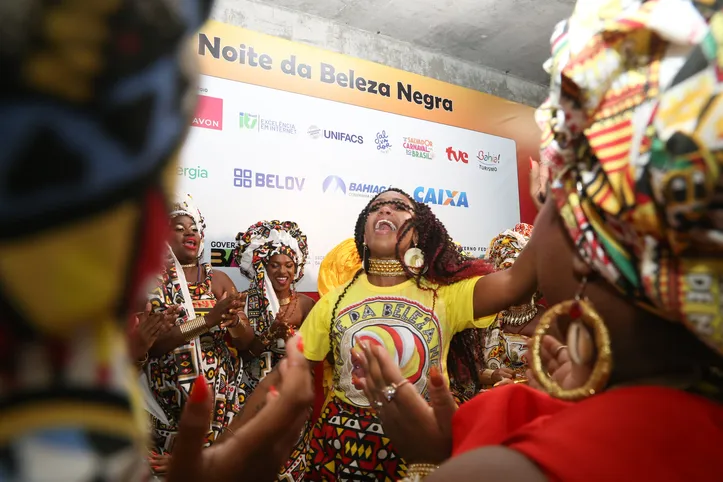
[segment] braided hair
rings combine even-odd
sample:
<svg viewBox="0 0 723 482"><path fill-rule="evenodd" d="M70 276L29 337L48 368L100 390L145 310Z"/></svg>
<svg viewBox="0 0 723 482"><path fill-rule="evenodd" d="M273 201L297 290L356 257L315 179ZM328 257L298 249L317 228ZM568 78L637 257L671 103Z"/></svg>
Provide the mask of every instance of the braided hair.
<svg viewBox="0 0 723 482"><path fill-rule="evenodd" d="M368 260L365 252L364 233L368 216L384 205L392 205L402 210L411 211L412 217L400 228L397 236L396 255L398 259L403 259L401 251L401 240L414 229L418 235L417 246L424 254L424 263L421 269L411 270L405 263L401 263L407 275L415 280L418 288L434 292L433 303L436 303L437 291L434 285L448 285L476 276L486 275L494 271L494 267L486 260L474 258L465 254L449 235L444 225L436 216L428 205L416 201L408 194L401 189L391 188L373 197L359 215L355 224L354 239L358 254L363 261L363 268L359 270L345 287L335 302L331 315L329 334L330 352L333 346L333 327L338 307L348 290L368 267ZM406 197L411 205L398 200L376 201L380 195L388 191L396 192ZM339 347L333 350L335 359L338 359ZM431 282L432 286L423 283L423 279Z"/></svg>

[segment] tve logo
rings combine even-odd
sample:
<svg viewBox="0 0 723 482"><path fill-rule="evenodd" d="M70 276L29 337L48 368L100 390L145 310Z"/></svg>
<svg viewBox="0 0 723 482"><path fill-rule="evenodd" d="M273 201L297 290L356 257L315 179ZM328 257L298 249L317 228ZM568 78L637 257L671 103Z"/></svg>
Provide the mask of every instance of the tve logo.
<svg viewBox="0 0 723 482"><path fill-rule="evenodd" d="M448 160L453 161L462 162L468 165L469 156L468 158L468 153L460 150L456 150L452 147L448 147L446 150Z"/></svg>
<svg viewBox="0 0 723 482"><path fill-rule="evenodd" d="M495 155L490 153L488 150L487 152L480 150L477 156L479 168L481 170L493 172L497 172L497 166L499 165L501 156L500 154Z"/></svg>
<svg viewBox="0 0 723 482"><path fill-rule="evenodd" d="M180 176L185 177L191 180L202 179L208 179L208 171L200 166L192 168L177 166L177 175Z"/></svg>
<svg viewBox="0 0 723 482"><path fill-rule="evenodd" d="M285 190L291 190L302 191L305 183L305 178L301 178L292 176L284 176L276 174L271 174L251 171L247 169L234 168L234 186L241 188L253 188L251 187Z"/></svg>
<svg viewBox="0 0 723 482"><path fill-rule="evenodd" d="M346 185L342 178L338 176L333 175L329 175L323 182L322 186L323 192L327 193L328 192L333 193L340 192L345 195L347 191Z"/></svg>
<svg viewBox="0 0 723 482"><path fill-rule="evenodd" d="M192 122L192 126L216 130L223 130L223 99L201 95L199 95L195 114Z"/></svg>
<svg viewBox="0 0 723 482"><path fill-rule="evenodd" d="M414 199L418 202L429 204L444 205L448 206L469 208L469 205L466 192L462 191L456 191L443 189L427 188L420 186L414 190Z"/></svg>

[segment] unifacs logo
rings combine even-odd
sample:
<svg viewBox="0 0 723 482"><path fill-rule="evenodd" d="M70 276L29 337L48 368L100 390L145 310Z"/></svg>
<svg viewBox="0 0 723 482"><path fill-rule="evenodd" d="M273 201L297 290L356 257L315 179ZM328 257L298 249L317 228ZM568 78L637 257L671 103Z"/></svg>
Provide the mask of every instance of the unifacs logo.
<svg viewBox="0 0 723 482"><path fill-rule="evenodd" d="M323 182L322 187L324 192L333 192L331 193L340 192L345 195L347 191L346 185L342 178L334 175L329 175Z"/></svg>
<svg viewBox="0 0 723 482"><path fill-rule="evenodd" d="M321 129L315 125L311 125L313 126L310 126L307 132L312 139L317 139L319 138L321 133Z"/></svg>
<svg viewBox="0 0 723 482"><path fill-rule="evenodd" d="M200 179L208 179L208 170L204 169L199 166L195 168L191 168L178 166L177 169L177 175L185 177L191 180Z"/></svg>
<svg viewBox="0 0 723 482"><path fill-rule="evenodd" d="M235 168L233 181L235 187L244 188L252 188L252 187L273 189L302 191L305 183L305 178L301 177L285 176L274 174L255 172L247 169Z"/></svg>
<svg viewBox="0 0 723 482"><path fill-rule="evenodd" d="M363 136L359 135L345 133L340 131L334 131L324 130L323 133L325 138L332 140L336 140L340 141L353 143L362 145L364 141Z"/></svg>
<svg viewBox="0 0 723 482"><path fill-rule="evenodd" d="M296 134L296 126L293 124L280 121L263 118L259 115L241 112L239 115L239 128L246 130L267 131L276 133L291 134Z"/></svg>
<svg viewBox="0 0 723 482"><path fill-rule="evenodd" d="M199 95L195 114L192 121L192 126L216 130L223 130L223 99L201 95Z"/></svg>
<svg viewBox="0 0 723 482"><path fill-rule="evenodd" d="M481 170L493 172L497 172L497 166L499 165L501 156L500 154L496 155L491 154L480 149L477 156L479 168Z"/></svg>
<svg viewBox="0 0 723 482"><path fill-rule="evenodd" d="M415 201L428 204L444 205L448 206L469 208L469 205L466 192L432 188L427 188L420 186L414 190L414 197Z"/></svg>
<svg viewBox="0 0 723 482"><path fill-rule="evenodd" d="M403 146L407 155L415 158L428 159L434 159L433 142L429 140L407 137L403 137Z"/></svg>
<svg viewBox="0 0 723 482"><path fill-rule="evenodd" d="M462 162L466 164L468 163L468 153L460 150L456 150L452 147L447 147L446 151L448 158L448 160L453 161Z"/></svg>
<svg viewBox="0 0 723 482"><path fill-rule="evenodd" d="M376 134L375 143L377 147L377 150L383 153L388 153L391 149L391 145L387 134L385 130L383 130Z"/></svg>

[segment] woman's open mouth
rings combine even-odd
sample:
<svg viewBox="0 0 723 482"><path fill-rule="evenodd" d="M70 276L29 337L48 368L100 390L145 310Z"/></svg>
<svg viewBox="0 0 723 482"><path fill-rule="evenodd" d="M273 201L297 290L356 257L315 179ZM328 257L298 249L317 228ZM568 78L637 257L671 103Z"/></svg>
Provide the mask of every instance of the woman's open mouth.
<svg viewBox="0 0 723 482"><path fill-rule="evenodd" d="M396 233L397 227L393 222L387 219L383 219L376 222L374 229L376 234L389 234Z"/></svg>

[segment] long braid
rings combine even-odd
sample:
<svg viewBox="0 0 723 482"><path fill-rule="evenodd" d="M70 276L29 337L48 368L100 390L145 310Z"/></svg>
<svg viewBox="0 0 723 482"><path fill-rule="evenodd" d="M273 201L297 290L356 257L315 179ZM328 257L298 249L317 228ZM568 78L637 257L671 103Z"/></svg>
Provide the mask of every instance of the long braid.
<svg viewBox="0 0 723 482"><path fill-rule="evenodd" d="M354 283L358 278L364 271L364 269L361 269L356 272L354 276L345 287L337 299L332 310L331 319L331 323L329 331L329 347L330 353L332 353L335 360L339 359L338 352L337 354L338 348L334 351L333 336L334 322L336 315L338 307L340 303L346 294L348 290Z"/></svg>

